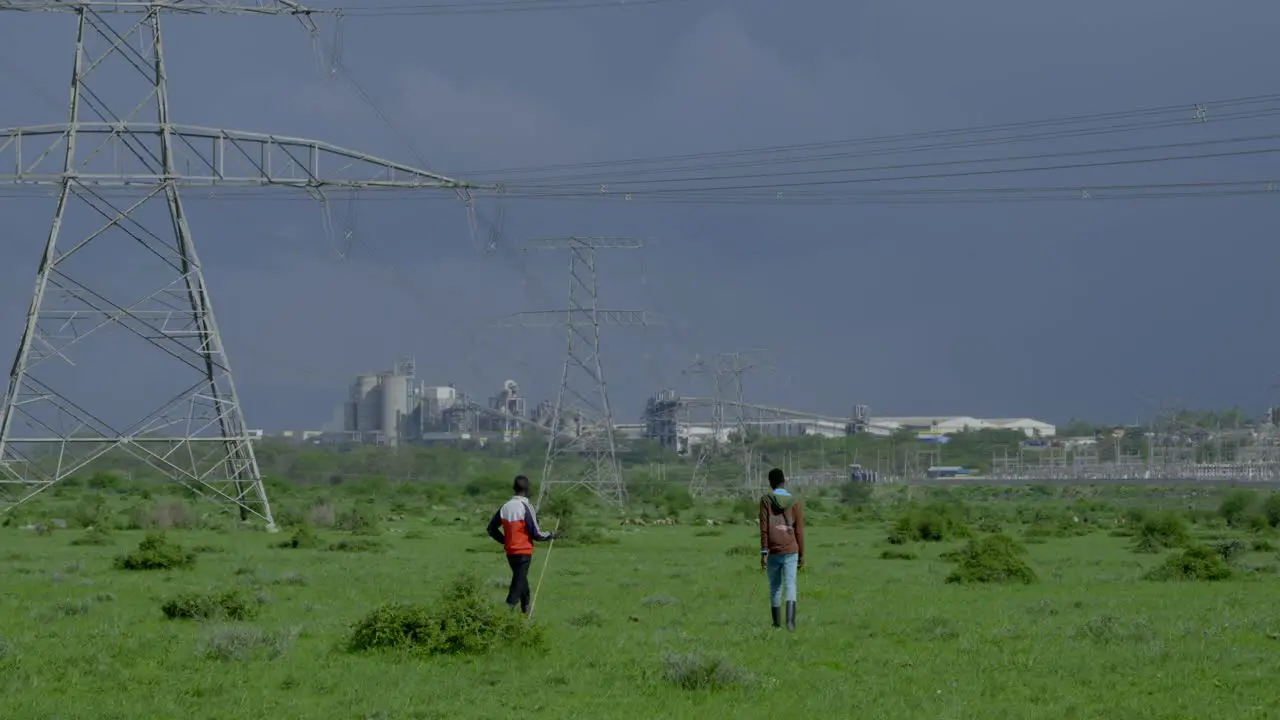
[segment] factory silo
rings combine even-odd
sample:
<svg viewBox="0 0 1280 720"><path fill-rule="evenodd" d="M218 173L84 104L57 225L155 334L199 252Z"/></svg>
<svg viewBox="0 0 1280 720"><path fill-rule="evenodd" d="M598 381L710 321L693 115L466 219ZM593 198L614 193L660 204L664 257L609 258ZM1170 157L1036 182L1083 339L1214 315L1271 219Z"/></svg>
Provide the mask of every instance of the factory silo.
<svg viewBox="0 0 1280 720"><path fill-rule="evenodd" d="M410 376L398 374L389 374L382 377L381 388L381 429L384 435L385 443L390 447L398 444L404 422L410 417L412 384Z"/></svg>
<svg viewBox="0 0 1280 720"><path fill-rule="evenodd" d="M380 430L381 416L381 395L378 389L382 378L377 374L369 373L359 375L352 387L352 394L351 401L355 407L355 431L362 436L368 433L375 433Z"/></svg>
<svg viewBox="0 0 1280 720"><path fill-rule="evenodd" d="M344 433L353 434L357 432L357 425L356 416L358 404L353 398L343 404L343 421L342 428Z"/></svg>

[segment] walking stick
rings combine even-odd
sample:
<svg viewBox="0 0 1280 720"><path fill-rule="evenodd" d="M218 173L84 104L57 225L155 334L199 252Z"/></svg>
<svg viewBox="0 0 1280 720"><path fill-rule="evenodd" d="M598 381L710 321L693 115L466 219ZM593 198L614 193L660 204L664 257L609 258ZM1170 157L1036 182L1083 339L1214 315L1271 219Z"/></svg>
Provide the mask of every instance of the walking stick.
<svg viewBox="0 0 1280 720"><path fill-rule="evenodd" d="M527 620L531 621L536 604L536 600L549 563L551 552L554 546L554 536L549 543L546 558L539 576L537 584L530 602L530 607ZM557 532L560 523L560 519L558 516L556 524L553 529L553 533Z"/></svg>

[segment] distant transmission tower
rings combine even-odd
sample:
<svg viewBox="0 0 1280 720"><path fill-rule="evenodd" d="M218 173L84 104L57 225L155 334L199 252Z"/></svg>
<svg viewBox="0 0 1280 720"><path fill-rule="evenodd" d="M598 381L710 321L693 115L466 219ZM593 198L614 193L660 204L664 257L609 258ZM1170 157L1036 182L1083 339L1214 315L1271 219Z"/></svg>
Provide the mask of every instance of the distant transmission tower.
<svg viewBox="0 0 1280 720"><path fill-rule="evenodd" d="M748 497L763 493L763 477L760 472L759 461L750 441L750 421L747 413L752 407L746 403L743 376L749 370L761 366L762 362L750 358L769 352L758 348L754 350L718 354L711 363L699 358L686 372L711 374L713 380L714 395L713 404L713 436L711 445L700 448L690 486L690 493L697 497L709 491L707 479L710 459L718 448L720 434L728 423L724 410L726 404L735 408L733 424L742 475L738 492ZM732 396L732 400L725 401L726 392Z"/></svg>
<svg viewBox="0 0 1280 720"><path fill-rule="evenodd" d="M464 195L470 184L317 141L173 124L161 24L162 15L251 14L293 15L316 37L310 10L290 1L214 0L0 0L0 11L59 12L71 15L76 25L68 118L65 124L0 129L0 182L55 188L56 207L36 277L31 304L0 408L0 511L26 501L112 451L123 452L198 493L237 506L243 520L255 517L274 530L274 521L214 313L179 187L232 188L302 188L322 200L325 188L364 189L449 188ZM122 388L101 364L107 352L132 351L127 362L148 372L146 388ZM133 338L136 348L91 345L100 338ZM136 415L120 401L140 397L150 411ZM98 366L101 376L85 374Z"/></svg>
<svg viewBox="0 0 1280 720"><path fill-rule="evenodd" d="M620 504L626 501L626 487L618 460L613 418L600 352L600 329L602 325L647 326L657 321L650 313L640 310L608 310L600 308L595 253L600 250L638 250L644 246L639 239L602 237L536 238L526 242L523 249L568 251L569 255L568 303L565 309L522 312L507 317L504 324L525 327L564 327L567 346L561 381L548 428L548 440L537 504L541 506L542 501L556 485L585 486L609 502ZM567 453L586 459L587 466L582 474L572 477L558 477L555 473L556 460Z"/></svg>
<svg viewBox="0 0 1280 720"><path fill-rule="evenodd" d="M692 497L702 497L708 494L710 466L712 459L719 450L724 424L724 408L722 400L721 380L722 374L717 367L709 367L705 359L698 358L690 368L684 370L684 374L707 374L711 376L712 394L712 426L710 436L702 439L698 443L696 458L690 481L689 492Z"/></svg>

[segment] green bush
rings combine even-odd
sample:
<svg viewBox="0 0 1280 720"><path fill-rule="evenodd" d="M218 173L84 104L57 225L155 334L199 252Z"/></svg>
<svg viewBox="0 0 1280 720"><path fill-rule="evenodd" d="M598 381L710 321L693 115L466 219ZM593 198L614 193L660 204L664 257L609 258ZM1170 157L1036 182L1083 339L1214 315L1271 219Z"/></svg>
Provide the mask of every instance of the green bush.
<svg viewBox="0 0 1280 720"><path fill-rule="evenodd" d="M98 493L89 493L81 499L71 514L71 523L75 526L80 528L91 529L102 525L106 519L105 500Z"/></svg>
<svg viewBox="0 0 1280 720"><path fill-rule="evenodd" d="M198 644L197 651L200 656L206 659L226 662L251 660L255 659L274 660L283 656L291 649L299 634L297 627L284 630L269 631L249 626L227 625L211 628Z"/></svg>
<svg viewBox="0 0 1280 720"><path fill-rule="evenodd" d="M1030 584L1038 581L1037 573L1021 558L1027 550L1008 535L997 534L972 540L954 555L957 566L946 578L947 583L967 584L976 583L1013 583Z"/></svg>
<svg viewBox="0 0 1280 720"><path fill-rule="evenodd" d="M889 560L914 560L919 557L916 553L908 551L896 549L886 549L881 554L879 558Z"/></svg>
<svg viewBox="0 0 1280 720"><path fill-rule="evenodd" d="M555 540L556 547L576 547L594 545L612 545L620 543L620 539L614 535L607 534L599 528L579 526Z"/></svg>
<svg viewBox="0 0 1280 720"><path fill-rule="evenodd" d="M230 620L238 621L256 618L258 611L258 605L245 598L237 589L210 593L189 593L176 596L164 602L161 609L165 616L170 619Z"/></svg>
<svg viewBox="0 0 1280 720"><path fill-rule="evenodd" d="M437 603L430 605L391 603L382 605L354 625L346 644L349 652L361 652L394 649L422 655L473 655L487 653L506 646L541 648L545 640L541 627L525 621L523 615L495 603L485 596L480 581L474 575L464 574L456 578L445 590Z"/></svg>
<svg viewBox="0 0 1280 720"><path fill-rule="evenodd" d="M327 546L326 550L340 552L364 552L377 553L384 552L388 547L386 543L379 540L367 538L352 538L338 541Z"/></svg>
<svg viewBox="0 0 1280 720"><path fill-rule="evenodd" d="M927 506L908 508L897 520L890 529L887 539L891 544L905 544L909 542L936 542L969 536L970 532L964 521L964 508L953 504L935 503Z"/></svg>
<svg viewBox="0 0 1280 720"><path fill-rule="evenodd" d="M72 540L70 544L73 546L107 546L114 545L114 540L109 532L104 528L100 526L94 526L85 531L82 535Z"/></svg>
<svg viewBox="0 0 1280 720"><path fill-rule="evenodd" d="M604 623L604 617L597 609L590 609L571 618L568 621L571 626L580 628L591 627L601 627Z"/></svg>
<svg viewBox="0 0 1280 720"><path fill-rule="evenodd" d="M759 498L751 498L743 497L738 499L733 503L732 513L732 517L739 520L751 521L759 519Z"/></svg>
<svg viewBox="0 0 1280 720"><path fill-rule="evenodd" d="M1223 499L1219 508L1219 514L1233 527L1242 526L1247 523L1248 519L1258 500L1257 494L1252 490L1238 489L1230 492Z"/></svg>
<svg viewBox="0 0 1280 720"><path fill-rule="evenodd" d="M999 519L987 516L981 519L976 527L980 532L987 533L999 533L1003 532L1003 525Z"/></svg>
<svg viewBox="0 0 1280 720"><path fill-rule="evenodd" d="M663 675L668 682L684 690L718 690L741 686L749 680L748 674L740 668L723 658L696 652L685 654L670 654L665 658Z"/></svg>
<svg viewBox="0 0 1280 720"><path fill-rule="evenodd" d="M1210 547L1225 561L1230 564L1235 562L1240 559L1249 551L1249 547L1244 541L1237 539L1233 539L1215 543Z"/></svg>
<svg viewBox="0 0 1280 720"><path fill-rule="evenodd" d="M188 568L194 565L197 555L187 550L180 545L168 541L163 533L148 533L134 552L115 558L114 567L123 570L162 570Z"/></svg>
<svg viewBox="0 0 1280 720"><path fill-rule="evenodd" d="M356 535L375 536L383 533L377 517L373 510L369 508L352 507L344 511L338 513L334 521L334 528L341 531L346 531Z"/></svg>
<svg viewBox="0 0 1280 720"><path fill-rule="evenodd" d="M1189 530L1184 517L1174 512L1164 511L1145 516L1138 527L1137 538L1134 549L1138 552L1151 553L1184 546L1189 542L1190 536Z"/></svg>
<svg viewBox="0 0 1280 720"><path fill-rule="evenodd" d="M849 481L841 486L840 495L840 500L843 504L854 507L862 507L871 503L873 496L873 486L869 483Z"/></svg>
<svg viewBox="0 0 1280 720"><path fill-rule="evenodd" d="M1263 503L1262 511L1264 516L1272 527L1280 527L1280 493L1271 493Z"/></svg>
<svg viewBox="0 0 1280 720"><path fill-rule="evenodd" d="M1145 577L1150 580L1163 581L1216 581L1228 579L1233 576L1233 570L1224 558L1213 548L1201 545L1194 545L1167 558L1164 563L1151 570Z"/></svg>
<svg viewBox="0 0 1280 720"><path fill-rule="evenodd" d="M197 516L190 506L180 499L171 499L140 503L128 509L125 524L126 529L135 530L157 530L190 529L197 525Z"/></svg>
<svg viewBox="0 0 1280 720"><path fill-rule="evenodd" d="M303 525L296 530L290 538L277 544L277 547L287 549L313 549L321 547L323 544L321 539L309 526Z"/></svg>

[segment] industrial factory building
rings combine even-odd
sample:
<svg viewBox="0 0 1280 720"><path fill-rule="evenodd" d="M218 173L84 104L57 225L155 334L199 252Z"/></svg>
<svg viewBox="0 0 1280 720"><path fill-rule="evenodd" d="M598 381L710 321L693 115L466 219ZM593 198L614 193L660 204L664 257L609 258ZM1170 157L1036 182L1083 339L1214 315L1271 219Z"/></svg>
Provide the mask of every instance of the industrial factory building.
<svg viewBox="0 0 1280 720"><path fill-rule="evenodd" d="M509 442L519 437L522 425L527 422L525 402L516 383L509 379L487 405L478 404L451 385L430 386L416 379L416 365L413 359L403 359L393 370L358 375L351 387L349 400L345 403L343 417L343 440L394 446L402 442L419 443L437 440L474 439L498 439Z"/></svg>
<svg viewBox="0 0 1280 720"><path fill-rule="evenodd" d="M942 437L949 433L989 429L1015 430L1033 438L1051 438L1057 433L1054 424L1028 418L985 419L962 416L873 417L866 405L855 406L850 417L841 418L772 406L744 403L700 397L682 397L669 390L663 390L648 400L644 414L643 435L683 454L705 442L725 442L740 429L778 437L803 436L840 437L853 434L888 436L901 431L911 431L923 436Z"/></svg>
<svg viewBox="0 0 1280 720"><path fill-rule="evenodd" d="M549 429L555 416L553 402L539 402L530 413L516 381L508 380L484 403L474 401L453 385L429 385L417 379L415 360L406 357L389 370L356 376L341 415L341 432L325 434L329 439L391 446L462 440L511 442L520 437L523 428ZM640 424L617 424L614 431L627 438L649 438L682 454L707 442L727 443L739 429L779 437L802 436L840 437L852 434L887 436L904 430L931 437L942 437L950 433L988 429L1016 430L1032 438L1052 438L1057 432L1052 424L1028 418L984 419L964 416L873 417L866 405L855 406L849 417L835 417L772 406L702 397L683 397L668 389L648 399ZM586 433L594 418L582 417L566 407L559 418L561 431L577 436Z"/></svg>
<svg viewBox="0 0 1280 720"><path fill-rule="evenodd" d="M877 417L870 420L867 427L867 432L886 435L904 429L922 432L947 433L992 429L999 430L1016 430L1030 437L1048 438L1056 436L1056 426L1050 423L1028 418L985 419L968 416L916 416L912 417Z"/></svg>

